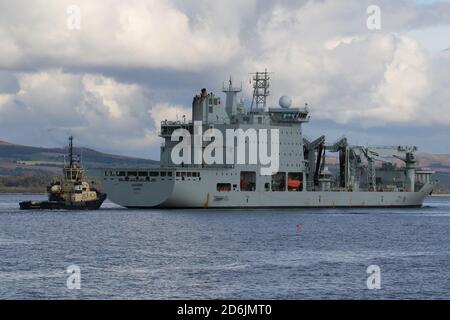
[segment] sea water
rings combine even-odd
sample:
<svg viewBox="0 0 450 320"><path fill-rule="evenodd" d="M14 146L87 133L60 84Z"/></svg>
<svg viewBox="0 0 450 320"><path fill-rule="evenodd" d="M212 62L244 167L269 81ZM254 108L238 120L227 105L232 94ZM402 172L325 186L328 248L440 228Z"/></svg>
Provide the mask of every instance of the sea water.
<svg viewBox="0 0 450 320"><path fill-rule="evenodd" d="M98 211L20 211L18 202L30 199L43 200L44 196L0 195L0 298L5 299L290 299L450 299L450 197L428 197L423 208L413 209L284 209L234 210L128 210L106 201ZM370 266L378 266L378 290L368 285Z"/></svg>

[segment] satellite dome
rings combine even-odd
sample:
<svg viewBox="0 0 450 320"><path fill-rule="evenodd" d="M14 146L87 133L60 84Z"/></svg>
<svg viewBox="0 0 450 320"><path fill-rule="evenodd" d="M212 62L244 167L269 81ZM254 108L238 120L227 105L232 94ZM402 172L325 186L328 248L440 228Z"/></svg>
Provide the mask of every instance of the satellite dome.
<svg viewBox="0 0 450 320"><path fill-rule="evenodd" d="M292 103L292 99L290 97L286 96L282 96L279 100L279 105L283 108L288 108L290 107Z"/></svg>

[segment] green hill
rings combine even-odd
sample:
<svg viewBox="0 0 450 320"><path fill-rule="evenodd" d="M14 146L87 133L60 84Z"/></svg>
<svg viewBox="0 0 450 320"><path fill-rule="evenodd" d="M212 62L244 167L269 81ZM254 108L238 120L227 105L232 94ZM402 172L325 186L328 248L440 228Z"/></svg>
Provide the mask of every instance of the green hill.
<svg viewBox="0 0 450 320"><path fill-rule="evenodd" d="M0 140L0 193L9 192L42 192L50 180L56 175L60 174L64 161L64 157L67 153L67 148L46 148L20 145L7 142ZM159 163L153 160L122 156L104 153L87 148L74 148L74 153L82 156L82 161L83 165L86 169L105 166L147 166Z"/></svg>
<svg viewBox="0 0 450 320"><path fill-rule="evenodd" d="M0 168L4 171L19 169L31 169L47 171L58 171L61 167L64 161L64 157L67 153L67 148L47 148L19 145L6 142L0 140ZM87 148L74 148L74 153L82 156L82 162L85 167L108 166L125 166L148 165L158 164L158 162L153 160L122 156L104 153Z"/></svg>

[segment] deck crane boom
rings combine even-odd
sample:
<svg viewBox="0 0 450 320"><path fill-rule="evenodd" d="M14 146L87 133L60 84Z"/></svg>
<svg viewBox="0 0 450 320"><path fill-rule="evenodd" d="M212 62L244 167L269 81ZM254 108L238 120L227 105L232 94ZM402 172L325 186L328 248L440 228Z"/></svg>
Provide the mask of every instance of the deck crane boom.
<svg viewBox="0 0 450 320"><path fill-rule="evenodd" d="M415 176L416 162L414 154L417 150L417 147L413 146L386 146L384 147L373 147L367 148L367 152L374 160L378 160L383 161L383 158L396 158L402 160L405 164L405 174L407 183L406 188L408 192L415 192ZM375 173L373 168L372 178ZM370 172L370 161L369 163L369 174Z"/></svg>

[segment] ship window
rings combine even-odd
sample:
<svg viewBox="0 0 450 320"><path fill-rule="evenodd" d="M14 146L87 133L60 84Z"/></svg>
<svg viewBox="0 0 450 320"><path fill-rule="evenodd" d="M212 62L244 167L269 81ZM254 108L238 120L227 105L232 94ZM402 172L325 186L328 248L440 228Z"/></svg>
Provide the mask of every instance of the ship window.
<svg viewBox="0 0 450 320"><path fill-rule="evenodd" d="M180 172L176 172L176 177L180 177Z"/></svg>
<svg viewBox="0 0 450 320"><path fill-rule="evenodd" d="M172 172L167 172L167 175L170 177L172 177Z"/></svg>
<svg viewBox="0 0 450 320"><path fill-rule="evenodd" d="M214 100L214 105L218 105L218 100L216 97Z"/></svg>
<svg viewBox="0 0 450 320"><path fill-rule="evenodd" d="M108 172L106 170L104 173L105 176L108 176Z"/></svg>
<svg viewBox="0 0 450 320"><path fill-rule="evenodd" d="M231 190L231 184L229 183L217 183L217 191L222 192L230 192Z"/></svg>
<svg viewBox="0 0 450 320"><path fill-rule="evenodd" d="M142 171L138 173L139 176L144 177L148 176L148 172L142 172Z"/></svg>
<svg viewBox="0 0 450 320"><path fill-rule="evenodd" d="M187 177L191 177L192 176L192 172L187 172Z"/></svg>
<svg viewBox="0 0 450 320"><path fill-rule="evenodd" d="M125 176L125 172L123 171L117 171L116 174L118 176Z"/></svg>
<svg viewBox="0 0 450 320"><path fill-rule="evenodd" d="M192 177L197 177L197 172L193 172L192 175Z"/></svg>
<svg viewBox="0 0 450 320"><path fill-rule="evenodd" d="M160 176L163 177L167 176L166 175L166 172L160 172Z"/></svg>
<svg viewBox="0 0 450 320"><path fill-rule="evenodd" d="M255 191L256 187L256 172L242 171L240 174L240 190L243 191Z"/></svg>
<svg viewBox="0 0 450 320"><path fill-rule="evenodd" d="M303 173L299 172L289 172L288 175L288 191L298 191L296 192L302 191L303 179Z"/></svg>
<svg viewBox="0 0 450 320"><path fill-rule="evenodd" d="M272 176L272 191L285 191L286 187L286 173L284 172L279 172L273 175Z"/></svg>
<svg viewBox="0 0 450 320"><path fill-rule="evenodd" d="M265 191L270 191L270 183L265 183L264 187L265 189Z"/></svg>
<svg viewBox="0 0 450 320"><path fill-rule="evenodd" d="M213 99L211 98L209 98L209 105L212 105L213 103Z"/></svg>
<svg viewBox="0 0 450 320"><path fill-rule="evenodd" d="M137 176L137 172L135 171L128 171L127 174L129 176Z"/></svg>
<svg viewBox="0 0 450 320"><path fill-rule="evenodd" d="M258 117L258 124L262 124L262 117Z"/></svg>
<svg viewBox="0 0 450 320"><path fill-rule="evenodd" d="M186 172L181 172L181 177L186 177Z"/></svg>
<svg viewBox="0 0 450 320"><path fill-rule="evenodd" d="M151 177L159 176L159 172L157 172L151 171L150 174Z"/></svg>
<svg viewBox="0 0 450 320"><path fill-rule="evenodd" d="M213 113L213 107L211 106L208 108L209 112L209 113Z"/></svg>

